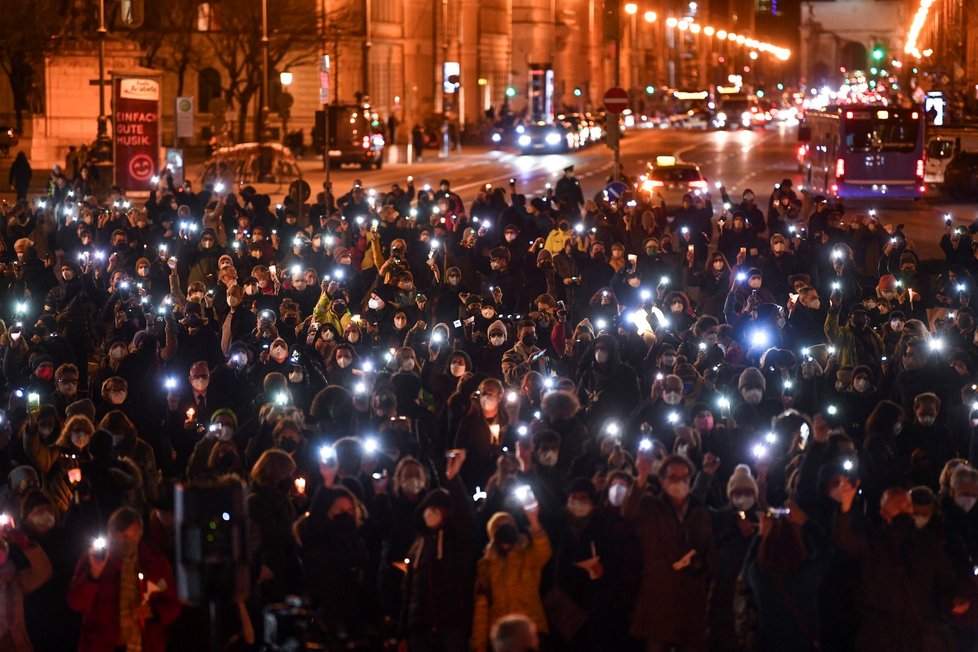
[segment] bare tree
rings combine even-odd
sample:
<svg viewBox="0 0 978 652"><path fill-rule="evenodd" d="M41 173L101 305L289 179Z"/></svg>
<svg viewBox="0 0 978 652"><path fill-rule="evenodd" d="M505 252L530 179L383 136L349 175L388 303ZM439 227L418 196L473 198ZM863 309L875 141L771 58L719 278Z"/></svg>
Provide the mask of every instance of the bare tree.
<svg viewBox="0 0 978 652"><path fill-rule="evenodd" d="M215 58L226 74L227 85L224 89L225 100L236 105L238 113L238 141L244 141L250 103L259 95L262 84L262 68L263 54L261 38L261 0L224 0L213 5L218 29L207 34ZM269 76L276 70L313 61L318 51L318 37L316 23L315 0L266 0L268 4ZM258 111L254 117L256 136L264 129L262 112Z"/></svg>
<svg viewBox="0 0 978 652"><path fill-rule="evenodd" d="M35 71L43 65L45 55L57 45L56 38L64 23L59 11L60 3L55 0L35 0L28 2L21 0L0 0L0 11L6 27L0 31L0 68L6 76L12 91L17 131L22 131L24 115L31 110L31 95L35 77Z"/></svg>
<svg viewBox="0 0 978 652"><path fill-rule="evenodd" d="M196 32L199 5L194 2L146 2L144 5L146 13L145 21L141 27L131 32L131 37L139 44L143 51L143 65L174 73L177 77L177 96L183 96L187 72L192 69L199 69L201 62L201 55L193 42Z"/></svg>

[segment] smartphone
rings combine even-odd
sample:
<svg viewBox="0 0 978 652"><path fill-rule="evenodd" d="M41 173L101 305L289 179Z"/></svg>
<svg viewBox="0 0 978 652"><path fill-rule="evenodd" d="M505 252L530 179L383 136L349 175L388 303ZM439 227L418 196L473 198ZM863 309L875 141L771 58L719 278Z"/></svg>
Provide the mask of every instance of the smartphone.
<svg viewBox="0 0 978 652"><path fill-rule="evenodd" d="M629 254L627 258L629 263L633 264L637 263L638 258L636 254Z"/></svg>
<svg viewBox="0 0 978 652"><path fill-rule="evenodd" d="M462 453L464 449L451 449L446 452L446 458L453 459L459 457Z"/></svg>
<svg viewBox="0 0 978 652"><path fill-rule="evenodd" d="M39 394L35 392L28 393L28 410L29 414L34 415L38 413L40 409L40 398Z"/></svg>
<svg viewBox="0 0 978 652"><path fill-rule="evenodd" d="M535 362L545 356L547 350L543 350L539 351L530 356L529 362Z"/></svg>

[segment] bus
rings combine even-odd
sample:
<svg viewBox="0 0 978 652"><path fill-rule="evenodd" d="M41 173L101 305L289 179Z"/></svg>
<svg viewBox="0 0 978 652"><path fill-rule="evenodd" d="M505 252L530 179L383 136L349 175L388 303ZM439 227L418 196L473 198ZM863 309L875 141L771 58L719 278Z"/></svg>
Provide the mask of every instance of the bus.
<svg viewBox="0 0 978 652"><path fill-rule="evenodd" d="M803 125L799 129L800 153L804 183L815 191L843 198L920 198L924 191L924 167L925 113L920 107L906 108L866 105L840 105L806 112Z"/></svg>

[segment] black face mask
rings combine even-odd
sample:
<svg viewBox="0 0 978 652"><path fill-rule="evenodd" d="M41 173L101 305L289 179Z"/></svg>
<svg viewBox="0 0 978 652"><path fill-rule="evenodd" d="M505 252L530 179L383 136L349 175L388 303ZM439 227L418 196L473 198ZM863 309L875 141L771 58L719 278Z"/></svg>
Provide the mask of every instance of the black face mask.
<svg viewBox="0 0 978 652"><path fill-rule="evenodd" d="M350 535L355 533L356 529L356 521L354 515L344 512L333 517L330 522L330 529L337 533L344 533Z"/></svg>
<svg viewBox="0 0 978 652"><path fill-rule="evenodd" d="M893 517L890 523L890 528L895 532L901 535L906 535L913 531L915 526L912 515L904 513L902 513Z"/></svg>
<svg viewBox="0 0 978 652"><path fill-rule="evenodd" d="M566 223L562 223L559 225L559 229L564 232L565 232L569 229L569 225Z"/></svg>
<svg viewBox="0 0 978 652"><path fill-rule="evenodd" d="M535 334L526 334L521 337L521 342L523 346L527 348L535 346L537 342L537 338Z"/></svg>
<svg viewBox="0 0 978 652"><path fill-rule="evenodd" d="M860 314L853 316L852 320L852 324L854 328L858 330L862 330L866 327L867 319L865 315Z"/></svg>
<svg viewBox="0 0 978 652"><path fill-rule="evenodd" d="M495 543L499 545L515 545L518 540L518 532L515 526L511 524L503 524L497 529L495 537Z"/></svg>

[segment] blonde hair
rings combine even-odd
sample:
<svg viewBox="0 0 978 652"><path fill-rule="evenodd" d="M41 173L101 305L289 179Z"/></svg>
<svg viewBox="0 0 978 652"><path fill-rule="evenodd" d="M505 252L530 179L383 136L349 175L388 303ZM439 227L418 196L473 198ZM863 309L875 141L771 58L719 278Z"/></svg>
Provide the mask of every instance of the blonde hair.
<svg viewBox="0 0 978 652"><path fill-rule="evenodd" d="M291 477L297 468L294 460L285 451L273 448L265 451L255 463L251 470L251 479L257 486L273 486Z"/></svg>

